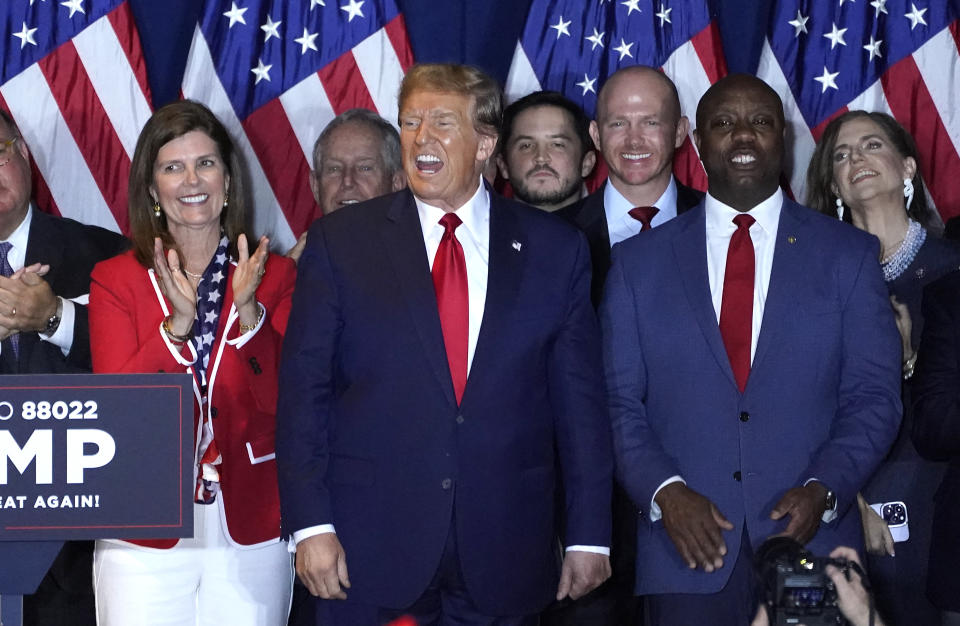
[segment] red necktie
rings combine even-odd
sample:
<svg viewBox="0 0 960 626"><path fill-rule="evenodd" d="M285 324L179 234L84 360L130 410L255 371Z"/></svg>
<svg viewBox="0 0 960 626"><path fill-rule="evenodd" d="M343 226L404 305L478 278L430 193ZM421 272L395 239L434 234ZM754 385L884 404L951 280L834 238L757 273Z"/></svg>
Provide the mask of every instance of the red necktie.
<svg viewBox="0 0 960 626"><path fill-rule="evenodd" d="M751 365L752 320L753 310L755 266L754 246L748 230L756 220L748 214L739 214L733 220L737 227L730 240L726 262L719 327L739 391L744 392Z"/></svg>
<svg viewBox="0 0 960 626"><path fill-rule="evenodd" d="M469 308L466 266L463 249L455 234L455 230L462 222L455 213L446 213L439 222L445 230L437 250L432 269L432 276L436 294L442 331L457 403L461 401L467 377L468 326Z"/></svg>
<svg viewBox="0 0 960 626"><path fill-rule="evenodd" d="M632 217L642 223L641 232L649 230L652 228L651 222L653 218L660 210L654 206L643 206L631 209L628 213Z"/></svg>

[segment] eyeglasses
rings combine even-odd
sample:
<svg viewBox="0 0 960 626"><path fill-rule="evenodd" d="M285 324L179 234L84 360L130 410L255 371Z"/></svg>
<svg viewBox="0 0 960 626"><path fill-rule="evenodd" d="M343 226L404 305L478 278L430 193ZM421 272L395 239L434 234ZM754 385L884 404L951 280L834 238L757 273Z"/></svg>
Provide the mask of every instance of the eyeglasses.
<svg viewBox="0 0 960 626"><path fill-rule="evenodd" d="M0 167L7 165L12 158L14 153L13 146L20 137L15 137L8 140L0 141Z"/></svg>

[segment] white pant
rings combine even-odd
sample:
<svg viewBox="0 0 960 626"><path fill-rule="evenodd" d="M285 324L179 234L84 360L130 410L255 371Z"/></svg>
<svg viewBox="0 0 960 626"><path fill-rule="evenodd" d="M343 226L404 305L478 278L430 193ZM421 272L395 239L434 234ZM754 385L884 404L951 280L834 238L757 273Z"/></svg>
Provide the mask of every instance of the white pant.
<svg viewBox="0 0 960 626"><path fill-rule="evenodd" d="M293 573L291 557L285 541L254 549L239 549L229 543L221 527L222 502L219 497L214 505L194 505L194 538L185 539L172 549L162 550L109 541L96 541L93 575L99 626L282 626L286 624L292 593Z"/></svg>

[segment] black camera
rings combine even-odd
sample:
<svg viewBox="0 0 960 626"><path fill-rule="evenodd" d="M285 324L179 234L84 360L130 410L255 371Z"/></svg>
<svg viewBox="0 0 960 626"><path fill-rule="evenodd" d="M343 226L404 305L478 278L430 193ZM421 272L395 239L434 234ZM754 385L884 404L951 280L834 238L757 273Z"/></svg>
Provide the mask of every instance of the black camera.
<svg viewBox="0 0 960 626"><path fill-rule="evenodd" d="M774 537L764 542L757 552L755 561L762 592L762 598L767 610L771 626L803 624L807 626L834 626L847 624L837 605L837 595L835 587L825 570L827 565L833 565L840 569L848 576L851 567L857 565L846 560L814 556L795 540L785 537Z"/></svg>

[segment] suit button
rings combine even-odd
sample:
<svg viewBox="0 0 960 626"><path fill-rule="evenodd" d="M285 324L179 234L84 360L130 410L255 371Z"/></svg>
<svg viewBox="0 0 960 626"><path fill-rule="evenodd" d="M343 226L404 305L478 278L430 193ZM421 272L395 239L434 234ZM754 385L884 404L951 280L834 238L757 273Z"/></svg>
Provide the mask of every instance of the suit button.
<svg viewBox="0 0 960 626"><path fill-rule="evenodd" d="M464 423L465 419L462 415L458 415L456 418L456 423L459 424L460 424Z"/></svg>
<svg viewBox="0 0 960 626"><path fill-rule="evenodd" d="M735 471L733 474L733 478L737 481L741 481L741 472L739 471Z"/></svg>
<svg viewBox="0 0 960 626"><path fill-rule="evenodd" d="M216 407L211 407L210 412L210 414L212 418L216 418L218 413L218 411Z"/></svg>
<svg viewBox="0 0 960 626"><path fill-rule="evenodd" d="M441 485L442 489L447 490L451 488L452 484L452 480L448 478L442 480Z"/></svg>
<svg viewBox="0 0 960 626"><path fill-rule="evenodd" d="M739 418L741 422L745 422L749 421L750 417L749 413L745 411L744 411L739 414Z"/></svg>

